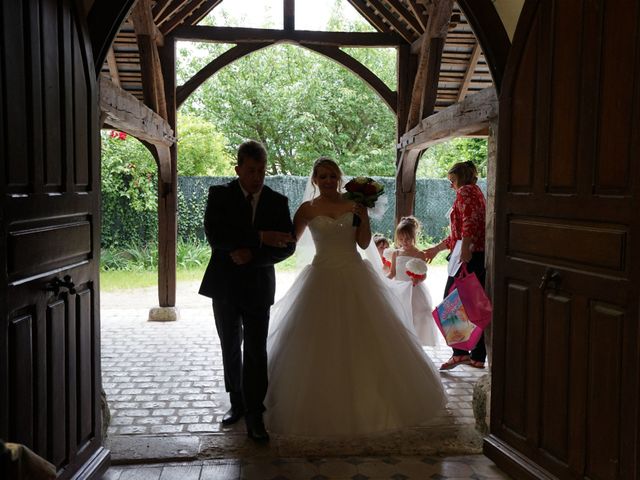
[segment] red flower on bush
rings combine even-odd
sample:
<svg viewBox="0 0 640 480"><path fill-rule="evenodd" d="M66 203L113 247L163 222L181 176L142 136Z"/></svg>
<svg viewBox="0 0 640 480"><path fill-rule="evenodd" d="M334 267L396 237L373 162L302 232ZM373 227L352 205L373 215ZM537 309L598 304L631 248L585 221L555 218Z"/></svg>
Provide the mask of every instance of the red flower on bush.
<svg viewBox="0 0 640 480"><path fill-rule="evenodd" d="M121 140L125 140L127 138L127 134L124 132L115 130L111 130L109 135L110 135L111 138L117 138Z"/></svg>

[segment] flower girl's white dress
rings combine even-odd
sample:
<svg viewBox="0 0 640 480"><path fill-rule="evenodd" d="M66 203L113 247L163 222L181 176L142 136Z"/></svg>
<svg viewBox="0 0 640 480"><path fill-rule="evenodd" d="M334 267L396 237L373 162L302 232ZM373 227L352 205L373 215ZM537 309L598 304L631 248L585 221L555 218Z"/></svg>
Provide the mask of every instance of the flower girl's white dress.
<svg viewBox="0 0 640 480"><path fill-rule="evenodd" d="M422 349L415 335L403 325L407 314L369 262L363 261L356 249L355 229L352 225L353 213L346 213L336 219L319 215L308 222L317 253L311 264L303 269L288 292L272 309L268 342L269 360L269 388L265 401L267 426L272 433L316 437L349 437L396 430L426 423L439 413L445 402L445 397L438 373Z"/></svg>
<svg viewBox="0 0 640 480"><path fill-rule="evenodd" d="M404 255L398 255L396 258L396 275L394 279L389 282L391 288L402 303L404 305L411 309L412 324L413 328L423 346L433 346L437 345L439 332L432 315L433 307L432 300L424 281L419 283L414 286L411 279L407 274L407 263L415 258Z"/></svg>

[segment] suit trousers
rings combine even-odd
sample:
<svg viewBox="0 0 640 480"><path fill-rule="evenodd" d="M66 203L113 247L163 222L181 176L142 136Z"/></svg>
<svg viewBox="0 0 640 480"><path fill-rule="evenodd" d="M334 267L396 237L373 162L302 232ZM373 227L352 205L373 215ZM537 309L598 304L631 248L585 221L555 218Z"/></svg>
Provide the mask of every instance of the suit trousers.
<svg viewBox="0 0 640 480"><path fill-rule="evenodd" d="M470 261L466 264L467 272L470 273L475 273L481 285L484 287L486 271L484 263L485 257L483 252L474 252ZM470 355L472 360L480 362L485 362L486 356L486 349L484 332L483 332L476 345L471 351L471 352L459 349L453 348L453 355L456 356ZM448 294L450 289L453 284L454 277L448 277L444 294L445 298ZM459 275L460 271L458 271L455 276Z"/></svg>
<svg viewBox="0 0 640 480"><path fill-rule="evenodd" d="M222 352L225 384L225 389L229 393L232 406L244 408L248 418L261 415L264 410L263 402L267 391L268 379L267 351L266 346L268 330L270 306L260 310L246 309L234 303L217 300L213 300L213 310L217 332L220 339ZM244 348L241 347L244 340Z"/></svg>

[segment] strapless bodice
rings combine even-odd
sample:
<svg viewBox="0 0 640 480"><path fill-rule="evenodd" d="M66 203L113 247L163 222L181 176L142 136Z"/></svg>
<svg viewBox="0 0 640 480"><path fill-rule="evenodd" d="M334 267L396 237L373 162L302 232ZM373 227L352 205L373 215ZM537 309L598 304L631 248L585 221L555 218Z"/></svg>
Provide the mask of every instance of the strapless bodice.
<svg viewBox="0 0 640 480"><path fill-rule="evenodd" d="M353 222L353 212L347 212L334 219L328 216L320 215L313 218L308 224L314 243L316 251L312 264L315 266L331 268L338 268L347 266L351 263L363 261L357 251L355 237L355 229L352 224Z"/></svg>

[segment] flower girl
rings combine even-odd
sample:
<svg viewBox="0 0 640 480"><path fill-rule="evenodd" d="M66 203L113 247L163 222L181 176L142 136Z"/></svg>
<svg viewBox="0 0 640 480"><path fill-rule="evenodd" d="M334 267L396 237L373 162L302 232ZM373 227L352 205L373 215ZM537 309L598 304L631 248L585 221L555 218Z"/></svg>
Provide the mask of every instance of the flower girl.
<svg viewBox="0 0 640 480"><path fill-rule="evenodd" d="M437 342L437 328L432 316L433 307L431 297L424 283L427 271L427 266L422 252L416 245L416 240L421 227L419 221L413 216L402 217L395 230L395 244L397 248L385 250L384 256L390 264L388 278L393 280L390 284L391 288L405 305L411 309L414 330L421 343L426 346L435 346Z"/></svg>

